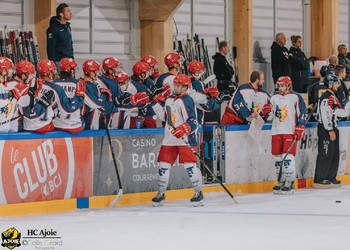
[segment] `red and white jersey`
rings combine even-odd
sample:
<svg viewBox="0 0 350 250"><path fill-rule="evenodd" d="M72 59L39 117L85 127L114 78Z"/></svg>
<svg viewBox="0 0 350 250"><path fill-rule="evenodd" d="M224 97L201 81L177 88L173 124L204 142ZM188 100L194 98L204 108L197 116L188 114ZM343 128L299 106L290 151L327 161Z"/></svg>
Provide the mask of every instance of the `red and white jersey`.
<svg viewBox="0 0 350 250"><path fill-rule="evenodd" d="M272 135L281 134L294 134L295 128L297 126L305 126L306 118L306 107L303 98L297 93L291 91L284 95L276 94L271 97L270 101L273 107L271 112L269 118L273 119L272 126Z"/></svg>
<svg viewBox="0 0 350 250"><path fill-rule="evenodd" d="M16 119L16 120L10 122L6 122L18 116L19 115L18 111L17 100L14 98L11 100L8 99L8 92L16 86L18 82L14 80L10 80L12 81L5 82L5 84L0 84L0 123L4 123L0 126L0 131L3 132L17 132L19 128L19 123L20 119Z"/></svg>

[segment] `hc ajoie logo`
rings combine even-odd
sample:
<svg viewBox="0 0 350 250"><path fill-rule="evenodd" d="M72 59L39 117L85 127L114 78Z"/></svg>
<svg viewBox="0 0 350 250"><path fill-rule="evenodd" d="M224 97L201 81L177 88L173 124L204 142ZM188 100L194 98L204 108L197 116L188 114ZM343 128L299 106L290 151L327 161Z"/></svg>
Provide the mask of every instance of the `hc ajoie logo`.
<svg viewBox="0 0 350 250"><path fill-rule="evenodd" d="M1 246L6 247L9 249L13 249L13 248L21 246L20 240L21 238L21 234L16 228L12 227L1 233L2 242Z"/></svg>

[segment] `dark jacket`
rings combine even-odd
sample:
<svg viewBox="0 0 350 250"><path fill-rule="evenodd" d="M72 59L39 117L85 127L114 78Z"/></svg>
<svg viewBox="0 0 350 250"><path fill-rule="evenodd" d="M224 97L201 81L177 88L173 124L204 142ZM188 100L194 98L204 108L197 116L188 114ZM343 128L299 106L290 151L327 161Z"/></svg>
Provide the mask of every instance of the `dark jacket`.
<svg viewBox="0 0 350 250"><path fill-rule="evenodd" d="M59 21L56 16L52 16L50 20L50 25L47 31L47 49L48 59L55 61L59 61L63 58L74 58L73 53L73 45L71 33L70 23L62 24Z"/></svg>
<svg viewBox="0 0 350 250"><path fill-rule="evenodd" d="M218 81L218 88L220 92L223 90L229 89L229 85L233 84L232 83L231 79L234 74L234 70L227 60L226 57L219 53L217 53L212 57L214 60L214 74L215 74Z"/></svg>
<svg viewBox="0 0 350 250"><path fill-rule="evenodd" d="M338 89L335 93L336 96L341 103L341 104L345 104L349 96L349 92L343 80L338 80L340 81L340 85Z"/></svg>
<svg viewBox="0 0 350 250"><path fill-rule="evenodd" d="M273 43L271 47L271 65L273 78L275 83L277 83L276 82L280 76L291 76L290 70L290 66L289 61L286 57L289 53L288 52L288 48L279 46L276 42L273 42Z"/></svg>
<svg viewBox="0 0 350 250"><path fill-rule="evenodd" d="M291 68L291 77L293 84L293 90L303 93L306 92L307 88L308 74L309 63L303 51L302 52L300 48L291 47L289 51L289 61Z"/></svg>
<svg viewBox="0 0 350 250"><path fill-rule="evenodd" d="M347 81L350 80L350 60L345 56L347 55L342 55L338 54L339 64L340 65L344 65L342 66L346 67L346 76L345 80Z"/></svg>

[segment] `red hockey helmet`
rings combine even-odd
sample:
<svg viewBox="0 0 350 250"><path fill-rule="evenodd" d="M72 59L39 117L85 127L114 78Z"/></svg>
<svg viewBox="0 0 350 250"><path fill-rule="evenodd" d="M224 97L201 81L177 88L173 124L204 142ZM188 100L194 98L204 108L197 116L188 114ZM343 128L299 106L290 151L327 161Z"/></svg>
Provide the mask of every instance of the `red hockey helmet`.
<svg viewBox="0 0 350 250"><path fill-rule="evenodd" d="M56 70L56 67L53 61L46 59L44 59L40 61L37 66L37 71L39 75L44 76L49 76L50 72L52 72Z"/></svg>
<svg viewBox="0 0 350 250"><path fill-rule="evenodd" d="M30 75L35 73L35 69L34 65L31 62L23 60L19 62L18 62L16 66L16 74L19 76L23 75L21 74Z"/></svg>
<svg viewBox="0 0 350 250"><path fill-rule="evenodd" d="M198 61L193 61L189 63L188 68L188 72L191 74L195 74L197 72L203 71L205 68L203 63Z"/></svg>
<svg viewBox="0 0 350 250"><path fill-rule="evenodd" d="M132 70L134 74L134 75L139 76L143 73L146 73L150 71L151 70L150 66L146 63L142 62L138 62L133 66Z"/></svg>
<svg viewBox="0 0 350 250"><path fill-rule="evenodd" d="M102 65L103 70L106 72L110 69L114 69L120 66L121 65L117 58L113 57L108 57L104 59Z"/></svg>
<svg viewBox="0 0 350 250"><path fill-rule="evenodd" d="M150 67L153 67L158 64L157 63L156 58L151 55L146 55L148 56L144 56L141 60L141 62L147 63Z"/></svg>
<svg viewBox="0 0 350 250"><path fill-rule="evenodd" d="M14 66L14 65L11 59L10 59L6 57L0 57L0 72L2 72L4 70L8 70L13 68Z"/></svg>
<svg viewBox="0 0 350 250"><path fill-rule="evenodd" d="M191 85L191 80L187 75L183 74L178 74L174 79L174 81L173 79L174 84L179 85L186 86L190 87Z"/></svg>
<svg viewBox="0 0 350 250"><path fill-rule="evenodd" d="M180 63L181 59L180 55L177 53L175 53L171 52L173 53L169 53L165 56L164 61L166 65L168 68L172 68L173 67L175 63Z"/></svg>
<svg viewBox="0 0 350 250"><path fill-rule="evenodd" d="M129 81L129 75L127 73L123 72L119 72L116 77L115 80L118 84L122 85Z"/></svg>
<svg viewBox="0 0 350 250"><path fill-rule="evenodd" d="M281 85L285 85L290 87L292 85L292 81L290 77L286 76L282 76L280 77L279 77L276 83L276 84Z"/></svg>
<svg viewBox="0 0 350 250"><path fill-rule="evenodd" d="M69 72L72 70L70 69L74 69L78 66L77 65L76 61L72 58L64 58L60 60L59 66L60 70L64 72Z"/></svg>
<svg viewBox="0 0 350 250"><path fill-rule="evenodd" d="M100 70L100 65L94 60L88 60L84 62L83 66L83 70L84 74L89 74L91 72L95 72Z"/></svg>

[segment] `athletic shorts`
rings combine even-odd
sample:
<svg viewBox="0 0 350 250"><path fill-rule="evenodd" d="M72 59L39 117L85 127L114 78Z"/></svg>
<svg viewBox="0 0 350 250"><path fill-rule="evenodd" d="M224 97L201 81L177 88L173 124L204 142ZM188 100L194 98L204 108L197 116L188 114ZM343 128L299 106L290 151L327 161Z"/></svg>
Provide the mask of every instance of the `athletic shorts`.
<svg viewBox="0 0 350 250"><path fill-rule="evenodd" d="M158 156L158 162L166 162L172 165L175 163L177 156L179 156L179 163L197 163L197 156L187 147L189 146L172 146L162 145ZM197 148L196 146L192 146L192 147L197 153Z"/></svg>
<svg viewBox="0 0 350 250"><path fill-rule="evenodd" d="M272 142L271 151L272 155L280 155L287 152L291 145L294 139L294 135L292 134L279 134L277 135L272 135ZM293 147L289 153L295 156L296 154L297 143L296 141Z"/></svg>

